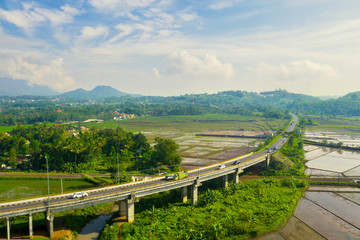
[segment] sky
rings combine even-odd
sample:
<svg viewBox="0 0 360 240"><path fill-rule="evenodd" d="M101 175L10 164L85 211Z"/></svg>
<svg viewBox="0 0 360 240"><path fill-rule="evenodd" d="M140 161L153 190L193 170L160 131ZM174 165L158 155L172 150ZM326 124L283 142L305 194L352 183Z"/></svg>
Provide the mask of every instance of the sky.
<svg viewBox="0 0 360 240"><path fill-rule="evenodd" d="M360 91L359 75L360 71L360 0L193 0L39 0L35 1L17 0L0 0L0 77L27 81L29 85L44 85L62 93L79 88L90 90L99 85L107 85L128 93L167 96L237 90L261 92L279 89L316 96L343 95L349 92Z"/></svg>

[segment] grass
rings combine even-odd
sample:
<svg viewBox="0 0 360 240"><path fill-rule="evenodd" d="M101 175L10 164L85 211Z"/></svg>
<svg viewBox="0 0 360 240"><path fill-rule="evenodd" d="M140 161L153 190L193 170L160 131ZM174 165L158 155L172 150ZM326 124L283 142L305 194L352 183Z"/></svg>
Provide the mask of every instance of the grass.
<svg viewBox="0 0 360 240"><path fill-rule="evenodd" d="M5 132L9 132L14 128L16 127L14 126L0 126L0 133Z"/></svg>
<svg viewBox="0 0 360 240"><path fill-rule="evenodd" d="M327 130L337 132L360 132L360 123L359 119L355 118L342 118L336 117L338 118L333 118L318 116L305 116L309 118L310 118L318 123L320 125L308 127L308 129L317 130Z"/></svg>
<svg viewBox="0 0 360 240"><path fill-rule="evenodd" d="M254 130L264 130L269 128L267 123L271 126L275 127L286 124L286 121L281 120L267 121L261 117L254 117L226 114L203 114L205 115L185 116L166 116L158 117L146 116L120 121L109 121L99 124L90 124L87 126L91 126L105 128L110 128L121 127L128 131L136 132L147 131L154 131L175 129L180 131L191 132L199 132L209 130L235 130L239 129Z"/></svg>
<svg viewBox="0 0 360 240"><path fill-rule="evenodd" d="M47 193L47 183L46 178L13 178L8 177L4 178L0 178L0 201L6 201L25 198L45 196ZM68 192L95 187L96 185L84 179L63 179L63 188L64 192ZM50 179L49 183L50 187L50 194L56 194L61 193L61 179Z"/></svg>
<svg viewBox="0 0 360 240"><path fill-rule="evenodd" d="M17 125L12 125L14 126L0 126L0 133L5 132L9 132L13 130L16 126ZM26 124L28 125L20 125L23 127L27 128L33 125L29 124ZM56 123L46 123L47 126L52 126Z"/></svg>
<svg viewBox="0 0 360 240"><path fill-rule="evenodd" d="M94 219L100 215L106 213L110 212L113 207L113 203L102 203L104 204L100 204L88 207L62 212L61 215L66 215L64 222L64 225L69 229L76 234L78 234L85 225L93 219Z"/></svg>

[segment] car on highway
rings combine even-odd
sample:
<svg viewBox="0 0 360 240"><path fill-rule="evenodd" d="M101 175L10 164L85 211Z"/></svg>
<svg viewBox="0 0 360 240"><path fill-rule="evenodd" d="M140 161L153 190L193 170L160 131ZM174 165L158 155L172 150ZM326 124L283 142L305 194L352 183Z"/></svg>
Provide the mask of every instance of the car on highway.
<svg viewBox="0 0 360 240"><path fill-rule="evenodd" d="M84 192L76 192L72 194L71 197L71 198L76 199L77 198L81 198L88 197L88 193Z"/></svg>
<svg viewBox="0 0 360 240"><path fill-rule="evenodd" d="M236 161L232 163L232 165L236 165L242 162L240 160L236 160Z"/></svg>
<svg viewBox="0 0 360 240"><path fill-rule="evenodd" d="M166 181L170 180L174 180L176 176L175 174L170 174L165 176L165 180L168 180Z"/></svg>
<svg viewBox="0 0 360 240"><path fill-rule="evenodd" d="M216 169L218 170L222 169L226 167L225 165L219 165Z"/></svg>

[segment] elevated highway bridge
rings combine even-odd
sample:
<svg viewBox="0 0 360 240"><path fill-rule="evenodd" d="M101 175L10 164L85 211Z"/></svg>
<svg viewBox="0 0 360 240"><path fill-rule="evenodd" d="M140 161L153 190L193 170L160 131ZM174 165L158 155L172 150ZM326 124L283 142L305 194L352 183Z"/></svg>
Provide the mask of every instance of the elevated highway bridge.
<svg viewBox="0 0 360 240"><path fill-rule="evenodd" d="M279 150L289 137L283 136L273 144L268 150L253 154L253 153L238 157L222 162L225 168L221 169L217 169L219 164L207 166L201 168L188 171L189 176L183 179L174 181L166 181L164 176L140 182L122 184L114 186L99 188L87 191L89 197L78 199L72 199L70 194L55 195L50 197L45 197L29 199L25 200L8 202L0 204L0 219L4 217L7 221L7 238L10 239L10 217L29 215L29 236L32 237L33 233L32 214L41 212L45 212L47 226L52 239L54 229L53 227L54 213L104 203L117 201L119 205L120 216L125 216L128 222L134 221L134 214L135 202L140 198L149 195L175 189L181 189L181 201L185 203L188 199L188 188L190 192L191 201L193 205L197 204L198 194L198 187L201 187L202 182L221 177L223 181L223 186L227 188L229 176L233 179L234 183L238 183L240 174L247 168L262 162L266 162L267 167L270 161L271 148L274 151ZM286 132L294 131L298 121L297 116L293 115L293 119Z"/></svg>

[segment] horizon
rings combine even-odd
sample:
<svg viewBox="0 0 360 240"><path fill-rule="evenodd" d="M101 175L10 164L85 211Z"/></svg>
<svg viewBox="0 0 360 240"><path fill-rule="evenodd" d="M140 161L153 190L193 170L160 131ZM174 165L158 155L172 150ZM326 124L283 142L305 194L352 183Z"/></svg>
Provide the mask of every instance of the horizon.
<svg viewBox="0 0 360 240"><path fill-rule="evenodd" d="M76 2L68 0L59 2L41 0L35 1L5 0L0 3L0 78L19 79L24 80L30 85L47 86L59 92L65 92L82 88L88 91L99 85L108 85L127 93L151 96L177 96L187 94L214 93L236 89L251 92L273 91L275 89L285 89L289 92L314 96L342 96L360 90L358 79L360 68L358 60L360 25L360 2L356 0L337 1L333 0L272 1L260 0L255 1L245 0L204 1L156 0L127 1L123 0L87 0Z"/></svg>
<svg viewBox="0 0 360 240"><path fill-rule="evenodd" d="M83 88L78 88L71 90L62 92L58 91L57 94L49 95L24 94L22 95L0 95L0 97L12 97L17 96L15 97L28 96L37 96L52 97L72 92L79 90L83 90L87 92L93 91L95 89L101 87L108 87L120 92L127 94L133 95L137 95L145 97L174 97L186 95L193 95L210 94L208 95L215 94L230 91L237 92L237 91L260 94L261 93L268 92L285 91L292 94L302 94L302 93L293 92L289 91L286 89L275 89L263 91L250 91L239 89L224 90L210 93L210 92L189 93L185 93L176 95L152 95L138 94L134 94L130 92L125 92L109 85L98 85L93 88L88 90ZM333 99L337 98L342 97L351 93L360 92L360 91L356 91L354 92L350 92L346 93L343 95L315 95L303 94L308 96L320 98L318 99L322 100Z"/></svg>

